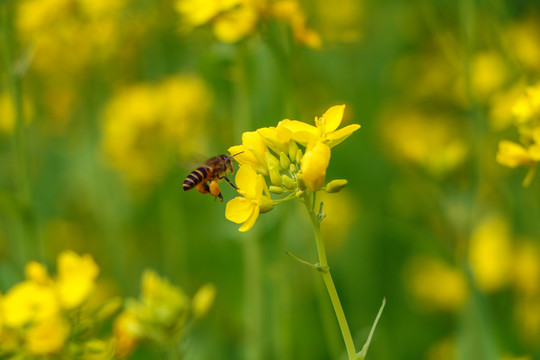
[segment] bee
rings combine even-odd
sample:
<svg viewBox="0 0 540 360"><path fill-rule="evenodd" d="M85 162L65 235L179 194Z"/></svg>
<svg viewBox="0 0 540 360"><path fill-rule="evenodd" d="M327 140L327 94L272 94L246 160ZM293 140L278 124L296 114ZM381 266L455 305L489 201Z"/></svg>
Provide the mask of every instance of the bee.
<svg viewBox="0 0 540 360"><path fill-rule="evenodd" d="M211 158L204 163L204 165L192 171L185 179L182 186L184 191L187 191L196 188L201 194L210 193L216 198L220 198L221 202L223 202L223 197L219 185L217 181L224 179L235 189L239 189L226 177L228 170L233 174L234 170L232 163L232 159L239 154L231 155L222 154Z"/></svg>

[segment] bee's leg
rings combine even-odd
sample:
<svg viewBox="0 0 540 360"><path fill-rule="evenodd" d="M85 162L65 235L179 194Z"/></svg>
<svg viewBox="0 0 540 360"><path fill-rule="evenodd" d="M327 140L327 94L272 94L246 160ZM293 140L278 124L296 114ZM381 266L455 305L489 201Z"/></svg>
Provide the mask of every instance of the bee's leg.
<svg viewBox="0 0 540 360"><path fill-rule="evenodd" d="M223 175L225 176L219 177L219 179L225 179L231 186L232 187L234 188L232 189L238 190L238 187L233 184L227 177L228 176Z"/></svg>
<svg viewBox="0 0 540 360"><path fill-rule="evenodd" d="M199 183L196 188L197 188L198 191L203 194L210 192L210 188L208 184L205 182L201 182L203 183Z"/></svg>

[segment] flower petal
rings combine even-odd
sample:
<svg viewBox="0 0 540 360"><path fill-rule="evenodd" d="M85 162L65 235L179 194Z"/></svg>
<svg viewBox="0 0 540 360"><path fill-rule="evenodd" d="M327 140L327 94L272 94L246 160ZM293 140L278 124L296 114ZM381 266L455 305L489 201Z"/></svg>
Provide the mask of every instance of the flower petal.
<svg viewBox="0 0 540 360"><path fill-rule="evenodd" d="M342 121L345 105L337 105L328 109L322 117L323 134L329 133L337 129Z"/></svg>
<svg viewBox="0 0 540 360"><path fill-rule="evenodd" d="M236 223L241 223L246 221L251 215L255 208L259 208L252 200L241 197L236 197L228 202L226 206L225 217L229 220Z"/></svg>
<svg viewBox="0 0 540 360"><path fill-rule="evenodd" d="M236 185L239 189L241 194L249 198L255 198L257 191L257 186L258 176L256 172L252 167L246 165L242 165L239 169L235 178Z"/></svg>
<svg viewBox="0 0 540 360"><path fill-rule="evenodd" d="M301 161L302 171L302 178L307 188L311 191L317 191L324 185L327 168L329 164L331 153L329 146L322 142L317 142L309 145Z"/></svg>
<svg viewBox="0 0 540 360"><path fill-rule="evenodd" d="M503 165L510 167L516 167L520 165L528 165L533 164L529 154L525 148L521 145L511 141L503 140L499 142L499 148L496 157L497 162Z"/></svg>
<svg viewBox="0 0 540 360"><path fill-rule="evenodd" d="M327 140L330 147L331 148L337 145L343 141L348 137L355 131L359 129L361 126L357 124L353 124L345 127L336 131L330 132L332 133L327 134L326 139Z"/></svg>
<svg viewBox="0 0 540 360"><path fill-rule="evenodd" d="M248 230L253 226L255 222L258 217L260 210L258 205L256 205L253 210L251 214L247 220L245 222L239 229L239 231L244 232Z"/></svg>

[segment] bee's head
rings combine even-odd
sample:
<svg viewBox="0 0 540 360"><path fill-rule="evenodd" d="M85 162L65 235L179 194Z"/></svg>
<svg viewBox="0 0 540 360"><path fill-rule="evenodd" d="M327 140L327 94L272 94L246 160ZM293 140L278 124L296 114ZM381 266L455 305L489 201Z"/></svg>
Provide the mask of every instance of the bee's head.
<svg viewBox="0 0 540 360"><path fill-rule="evenodd" d="M225 162L227 166L228 170L230 170L232 175L233 172L234 174L234 169L232 163L232 159L236 156L243 153L243 151L232 155L227 155L225 154L221 155L222 158Z"/></svg>

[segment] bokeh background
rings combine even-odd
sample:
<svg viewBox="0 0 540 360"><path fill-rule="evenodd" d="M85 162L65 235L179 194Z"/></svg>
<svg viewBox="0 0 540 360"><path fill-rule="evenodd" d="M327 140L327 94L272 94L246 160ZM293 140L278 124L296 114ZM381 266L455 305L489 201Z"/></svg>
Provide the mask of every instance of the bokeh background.
<svg viewBox="0 0 540 360"><path fill-rule="evenodd" d="M172 0L2 0L1 8L0 137L0 288L3 294L24 278L24 264L36 259L54 272L56 258L63 249L91 255L101 269L96 289L103 296L137 297L142 272L150 267L192 296L204 283L214 283L217 293L212 310L182 337L185 359L344 359L344 346L321 278L286 255L285 250L305 259L316 259L314 239L304 208L290 201L261 216L252 230L244 234L224 217L225 204L194 191L182 192L183 178L202 161L240 143L242 132L275 125L285 117L309 122L335 104L346 104L344 124L359 123L363 127L333 151L327 179L346 178L350 183L341 193L324 195L326 218L322 224L332 273L358 348L363 343L384 296L388 301L367 356L372 359L539 359L540 355L540 178L523 187L527 168L508 168L495 161L500 139L519 140L512 109L526 86L534 86L540 73L540 6L534 1L475 0L447 1L352 0L287 2L273 13L260 14L254 25L241 16L220 27L216 16L188 27L188 11ZM133 359L157 358L151 347L143 344L131 354ZM221 187L226 202L236 195L226 184ZM212 2L191 1L200 12Z"/></svg>

